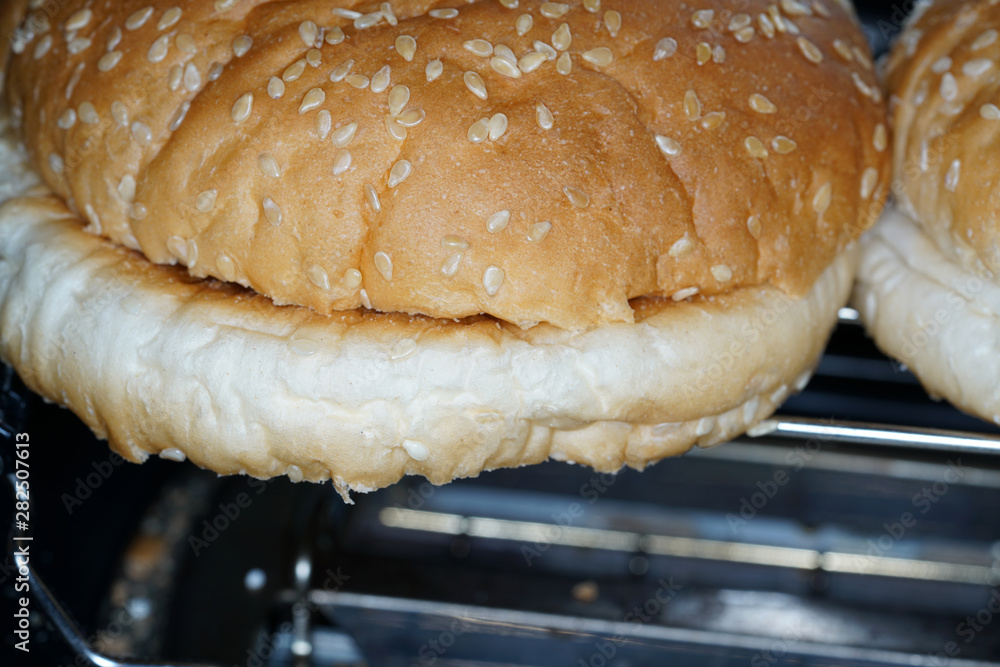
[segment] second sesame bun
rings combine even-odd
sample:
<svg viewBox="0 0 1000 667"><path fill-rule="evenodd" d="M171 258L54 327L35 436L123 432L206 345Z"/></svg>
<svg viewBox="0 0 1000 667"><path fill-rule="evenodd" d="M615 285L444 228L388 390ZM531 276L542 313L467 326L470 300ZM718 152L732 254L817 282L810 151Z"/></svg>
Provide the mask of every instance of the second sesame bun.
<svg viewBox="0 0 1000 667"><path fill-rule="evenodd" d="M239 283L282 304L302 305L324 314L361 307L450 318L487 314L526 328L543 321L568 330L635 319L629 300L641 296L684 298L770 285L793 297L804 296L833 259L872 222L887 192L884 109L864 38L847 1L747 0L736 13L720 0L691 4L654 0L543 2L338 2L195 1L92 3L69 0L15 38L7 95L34 163L48 185L97 233L163 264L182 264L191 275Z"/></svg>

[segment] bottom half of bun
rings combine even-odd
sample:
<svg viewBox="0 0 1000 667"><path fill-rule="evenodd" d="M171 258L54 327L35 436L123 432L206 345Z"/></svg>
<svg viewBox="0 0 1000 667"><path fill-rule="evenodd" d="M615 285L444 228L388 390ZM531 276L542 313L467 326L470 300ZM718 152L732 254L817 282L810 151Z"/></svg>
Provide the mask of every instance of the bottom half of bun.
<svg viewBox="0 0 1000 667"><path fill-rule="evenodd" d="M858 278L853 300L878 347L910 368L933 396L946 399L964 411L1000 425L1000 285L992 275L977 275L945 254L916 222L895 207L887 210L879 224L863 239Z"/></svg>
<svg viewBox="0 0 1000 667"><path fill-rule="evenodd" d="M137 462L152 454L191 461L220 473L332 482L341 493L374 490L413 473L438 484L491 469L558 459L613 472L624 465L640 468L664 457L731 439L771 414L790 392L803 387L848 296L855 266L853 252L843 253L803 299L792 299L773 287L757 287L683 303L653 299L634 300L636 323L613 323L576 333L541 324L525 331L489 317L446 320L357 310L325 317L300 307L277 307L267 299L228 285L191 279L180 270L150 264L138 255L89 235L61 201L40 190L11 200L0 207L0 354L35 392L68 407L124 457Z"/></svg>

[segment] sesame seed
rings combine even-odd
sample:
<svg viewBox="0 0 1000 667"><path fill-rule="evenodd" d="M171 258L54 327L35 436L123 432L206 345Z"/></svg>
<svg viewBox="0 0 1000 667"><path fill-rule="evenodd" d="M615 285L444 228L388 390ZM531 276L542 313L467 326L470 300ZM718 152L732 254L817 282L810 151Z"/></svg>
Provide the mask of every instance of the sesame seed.
<svg viewBox="0 0 1000 667"><path fill-rule="evenodd" d="M871 167L865 168L861 181L860 195L864 199L868 199L872 194L877 183L878 178L878 174L877 170Z"/></svg>
<svg viewBox="0 0 1000 667"><path fill-rule="evenodd" d="M981 58L966 61L961 68L964 75L975 78L980 76L988 71L994 66L994 62L992 60L985 58Z"/></svg>
<svg viewBox="0 0 1000 667"><path fill-rule="evenodd" d="M518 68L525 73L530 73L536 69L549 58L544 53L536 52L530 52L520 58L518 62Z"/></svg>
<svg viewBox="0 0 1000 667"><path fill-rule="evenodd" d="M334 176L338 176L344 173L350 168L352 161L352 154L345 148L341 148L335 153L332 172Z"/></svg>
<svg viewBox="0 0 1000 667"><path fill-rule="evenodd" d="M555 60L558 56L558 52L553 47L546 43L539 40L536 40L533 44L534 49L539 52L545 54L548 60Z"/></svg>
<svg viewBox="0 0 1000 667"><path fill-rule="evenodd" d="M581 56L584 60L597 66L602 67L609 65L613 60L613 55L610 49L605 47L600 47L583 52Z"/></svg>
<svg viewBox="0 0 1000 667"><path fill-rule="evenodd" d="M487 230L491 233L497 233L503 230L507 225L510 218L510 214L509 210L504 210L493 213L487 220Z"/></svg>
<svg viewBox="0 0 1000 667"><path fill-rule="evenodd" d="M622 26L622 19L621 14L617 11L611 10L604 13L604 22L607 27L609 34L613 38L617 37Z"/></svg>
<svg viewBox="0 0 1000 667"><path fill-rule="evenodd" d="M832 15L830 11L818 0L814 0L811 4L813 11L818 15L824 18L830 18Z"/></svg>
<svg viewBox="0 0 1000 667"><path fill-rule="evenodd" d="M750 215L747 220L747 228L752 238L759 241L762 231L762 226L758 215Z"/></svg>
<svg viewBox="0 0 1000 667"><path fill-rule="evenodd" d="M445 276L450 277L456 274L460 266L465 253L457 252L448 256L441 265L441 273Z"/></svg>
<svg viewBox="0 0 1000 667"><path fill-rule="evenodd" d="M81 103L78 109L78 116L80 121L86 124L99 124L100 119L93 104L88 101Z"/></svg>
<svg viewBox="0 0 1000 667"><path fill-rule="evenodd" d="M583 5L586 11L592 13L596 13L600 10L601 4L601 0L583 0Z"/></svg>
<svg viewBox="0 0 1000 667"><path fill-rule="evenodd" d="M568 49L572 42L572 36L568 24L562 23L552 35L551 40L552 45L559 51L564 51Z"/></svg>
<svg viewBox="0 0 1000 667"><path fill-rule="evenodd" d="M365 14L355 19L353 22L355 29L362 30L370 28L378 24L383 20L384 16L381 12L374 12L372 13Z"/></svg>
<svg viewBox="0 0 1000 667"><path fill-rule="evenodd" d="M737 30L734 34L734 38L741 43L747 43L751 41L755 35L755 30L753 26L747 26Z"/></svg>
<svg viewBox="0 0 1000 667"><path fill-rule="evenodd" d="M852 72L851 75L852 81L857 89L866 97L872 94L870 87L861 79L857 72ZM954 81L954 77L950 78ZM947 76L951 76L949 73Z"/></svg>
<svg viewBox="0 0 1000 667"><path fill-rule="evenodd" d="M153 138L152 132L149 126L144 123L136 121L131 124L131 133L136 142L143 146L145 146L151 143Z"/></svg>
<svg viewBox="0 0 1000 667"><path fill-rule="evenodd" d="M590 203L590 197L580 189L570 186L564 186L563 191L572 205L578 208L587 208Z"/></svg>
<svg viewBox="0 0 1000 667"><path fill-rule="evenodd" d="M684 112L689 121L694 121L700 119L701 115L701 104L699 99L695 92L689 89L685 93L683 104Z"/></svg>
<svg viewBox="0 0 1000 667"><path fill-rule="evenodd" d="M307 63L304 59L300 59L286 68L282 74L282 80L288 83L298 80L304 72Z"/></svg>
<svg viewBox="0 0 1000 667"><path fill-rule="evenodd" d="M365 289L361 288L359 296L360 296L361 305L367 309L371 309L372 305Z"/></svg>
<svg viewBox="0 0 1000 667"><path fill-rule="evenodd" d="M219 254L216 258L216 265L220 275L225 280L231 282L235 280L236 274L235 266L232 260L225 254Z"/></svg>
<svg viewBox="0 0 1000 667"><path fill-rule="evenodd" d="M931 71L937 74L941 74L949 70L953 63L952 59L946 56L938 59L931 65Z"/></svg>
<svg viewBox="0 0 1000 667"><path fill-rule="evenodd" d="M117 191L122 200L129 203L133 202L136 194L136 180L130 175L124 175L117 186Z"/></svg>
<svg viewBox="0 0 1000 667"><path fill-rule="evenodd" d="M761 141L757 137L749 136L744 139L744 147L751 156L755 158L765 158L768 156L768 152Z"/></svg>
<svg viewBox="0 0 1000 667"><path fill-rule="evenodd" d="M820 50L814 43L803 37L797 37L796 42L803 55L810 61L817 64L822 62L823 58L823 54Z"/></svg>
<svg viewBox="0 0 1000 667"><path fill-rule="evenodd" d="M793 139L780 135L772 139L771 145L773 150L777 153L782 154L787 154L793 151L797 148L797 144Z"/></svg>
<svg viewBox="0 0 1000 667"><path fill-rule="evenodd" d="M989 46L996 42L998 37L998 32L994 29L988 29L979 35L970 45L970 51L975 51Z"/></svg>
<svg viewBox="0 0 1000 667"><path fill-rule="evenodd" d="M492 141L496 141L505 133L508 126L508 119L506 115L502 113L496 113L489 119L489 139Z"/></svg>
<svg viewBox="0 0 1000 667"><path fill-rule="evenodd" d="M953 193L957 190L960 174L960 170L961 164L959 159L954 159L950 165L944 180L944 186L946 190Z"/></svg>
<svg viewBox="0 0 1000 667"><path fill-rule="evenodd" d="M265 217L270 224L276 227L281 224L283 216L280 207L269 197L264 197L262 204Z"/></svg>
<svg viewBox="0 0 1000 667"><path fill-rule="evenodd" d="M110 52L114 50L122 40L123 33L120 27L116 26L115 25L109 33L107 41L106 50Z"/></svg>
<svg viewBox="0 0 1000 667"><path fill-rule="evenodd" d="M519 0L499 0L502 6L508 9L516 9L519 5Z"/></svg>
<svg viewBox="0 0 1000 667"><path fill-rule="evenodd" d="M177 130L183 122L191 106L191 101L184 101L176 112L168 127L169 131L173 132Z"/></svg>
<svg viewBox="0 0 1000 667"><path fill-rule="evenodd" d="M469 244L467 241L460 237L452 235L448 235L441 239L441 244L444 248L464 250L468 248Z"/></svg>
<svg viewBox="0 0 1000 667"><path fill-rule="evenodd" d="M669 57L676 53L678 45L676 39L668 37L662 39L657 42L654 49L653 58L654 61L659 61Z"/></svg>
<svg viewBox="0 0 1000 667"><path fill-rule="evenodd" d="M272 76L269 80L267 87L267 94L273 99L279 99L285 94L285 84L281 79L276 76Z"/></svg>
<svg viewBox="0 0 1000 667"><path fill-rule="evenodd" d="M202 213L208 213L213 209L217 200L217 190L213 189L200 192L195 199L195 206L198 211Z"/></svg>
<svg viewBox="0 0 1000 667"><path fill-rule="evenodd" d="M161 31L168 29L176 24L180 20L182 13L181 8L175 6L168 9L162 16L157 24L157 29Z"/></svg>
<svg viewBox="0 0 1000 667"><path fill-rule="evenodd" d="M389 65L385 65L372 77L370 88L372 92L377 94L382 92L387 89L390 83L391 75L391 70Z"/></svg>
<svg viewBox="0 0 1000 667"><path fill-rule="evenodd" d="M254 40L248 35L241 35L234 39L232 46L235 57L239 58L244 56L252 46Z"/></svg>
<svg viewBox="0 0 1000 667"><path fill-rule="evenodd" d="M173 65L169 71L168 76L168 86L171 91L176 91L181 85L183 77L183 68L179 65Z"/></svg>
<svg viewBox="0 0 1000 667"><path fill-rule="evenodd" d="M458 10L453 8L446 9L434 9L429 11L428 13L431 17L441 19L451 19L458 16Z"/></svg>
<svg viewBox="0 0 1000 667"><path fill-rule="evenodd" d="M469 91L482 100L486 100L488 96L487 90L485 84L478 73L471 71L466 71L463 76L464 82Z"/></svg>
<svg viewBox="0 0 1000 667"><path fill-rule="evenodd" d="M503 270L495 266L490 266L485 270L483 277L482 282L488 296L495 296L498 292L502 285L505 277Z"/></svg>
<svg viewBox="0 0 1000 667"><path fill-rule="evenodd" d="M67 47L68 53L75 55L87 49L92 43L92 39L77 37L70 41Z"/></svg>
<svg viewBox="0 0 1000 667"><path fill-rule="evenodd" d="M1000 107L991 103L987 103L980 106L979 111L981 118L989 120L1000 120Z"/></svg>
<svg viewBox="0 0 1000 667"><path fill-rule="evenodd" d="M832 186L830 182L825 182L816 192L812 201L812 208L816 213L821 215L828 209L832 199Z"/></svg>
<svg viewBox="0 0 1000 667"><path fill-rule="evenodd" d="M118 125L124 127L128 125L128 112L124 104L119 101L113 101L110 108L111 110L112 116Z"/></svg>
<svg viewBox="0 0 1000 667"><path fill-rule="evenodd" d="M536 123L543 129L548 130L552 128L554 124L554 117L551 111L542 103L536 103Z"/></svg>
<svg viewBox="0 0 1000 667"><path fill-rule="evenodd" d="M669 256L676 258L680 258L689 254L694 250L694 245L686 235L674 243L673 243L668 252Z"/></svg>
<svg viewBox="0 0 1000 667"><path fill-rule="evenodd" d="M126 19L125 24L126 29L133 31L139 29L146 23L153 13L153 8L148 6L133 13Z"/></svg>
<svg viewBox="0 0 1000 667"><path fill-rule="evenodd" d="M276 158L270 153L265 152L260 154L258 158L258 165L262 173L273 178L280 178L282 172Z"/></svg>
<svg viewBox="0 0 1000 667"><path fill-rule="evenodd" d="M320 139L321 140L325 140L332 128L332 118L330 112L326 110L322 110L316 115L315 126L316 132Z"/></svg>
<svg viewBox="0 0 1000 667"><path fill-rule="evenodd" d="M752 18L749 14L743 13L739 13L732 16L727 26L727 30L731 32L735 32L752 24Z"/></svg>
<svg viewBox="0 0 1000 667"><path fill-rule="evenodd" d="M339 26L335 26L327 31L325 37L325 43L332 45L336 45L342 43L345 39L345 35L343 31Z"/></svg>
<svg viewBox="0 0 1000 667"><path fill-rule="evenodd" d="M725 62L726 56L726 52L724 48L720 45L716 45L712 51L712 58L713 62L717 63L721 63Z"/></svg>
<svg viewBox="0 0 1000 667"><path fill-rule="evenodd" d="M749 105L756 112L764 114L772 114L777 111L777 107L765 96L759 93L753 93L749 98Z"/></svg>
<svg viewBox="0 0 1000 667"><path fill-rule="evenodd" d="M887 147L888 140L887 137L887 131L885 125L880 123L875 126L873 137L873 145L877 152L883 152ZM1000 109L998 109L994 106L997 111L997 117L1000 118ZM980 110L982 116L982 107Z"/></svg>
<svg viewBox="0 0 1000 667"><path fill-rule="evenodd" d="M493 51L493 47L491 43L483 39L474 39L463 42L463 47L468 51L478 56L485 57L492 55Z"/></svg>
<svg viewBox="0 0 1000 667"><path fill-rule="evenodd" d="M666 155L673 158L681 152L681 145L675 140L666 136L657 134L655 137L655 142L660 150Z"/></svg>
<svg viewBox="0 0 1000 667"><path fill-rule="evenodd" d="M484 142L489 136L489 120L485 117L478 120L471 125L467 132L467 137L470 142L476 144Z"/></svg>
<svg viewBox="0 0 1000 667"><path fill-rule="evenodd" d="M79 30L87 25L90 21L93 14L91 9L82 9L73 13L67 20L64 27L67 32Z"/></svg>
<svg viewBox="0 0 1000 667"><path fill-rule="evenodd" d="M353 139L356 133L358 126L358 122L352 122L336 129L333 133L331 138L334 145L341 148L346 147Z"/></svg>
<svg viewBox="0 0 1000 667"><path fill-rule="evenodd" d="M197 46L192 36L188 34L180 34L175 40L175 44L181 51L189 54L193 54L197 53Z"/></svg>
<svg viewBox="0 0 1000 667"><path fill-rule="evenodd" d="M393 87L388 96L388 102L390 114L395 117L399 115L409 101L410 97L410 91L408 87L404 85L398 85Z"/></svg>
<svg viewBox="0 0 1000 667"><path fill-rule="evenodd" d="M709 27L714 17L714 10L707 9L705 10L701 10L695 11L692 15L691 21L694 26L701 29L705 29Z"/></svg>
<svg viewBox="0 0 1000 667"><path fill-rule="evenodd" d="M439 60L435 59L428 63L425 69L426 81L431 82L437 79L443 73L443 63Z"/></svg>
<svg viewBox="0 0 1000 667"><path fill-rule="evenodd" d="M725 112L710 112L703 117L701 121L702 127L707 130L712 130L718 127L725 119Z"/></svg>
<svg viewBox="0 0 1000 667"><path fill-rule="evenodd" d="M419 125L425 119L425 112L419 108L409 108L400 113L400 115L396 117L396 122L400 125L407 128Z"/></svg>
<svg viewBox="0 0 1000 667"><path fill-rule="evenodd" d="M775 37L775 26L769 17L766 14L760 13L757 18L759 27L762 33L769 39Z"/></svg>
<svg viewBox="0 0 1000 667"><path fill-rule="evenodd" d="M141 220L147 216L148 210L144 204L140 203L134 203L129 210L129 215L132 219ZM135 249L138 249L137 240L135 243L136 247ZM125 244L128 245L127 239Z"/></svg>
<svg viewBox="0 0 1000 667"><path fill-rule="evenodd" d="M252 111L253 99L253 93L247 92L238 98L231 110L231 117L234 122L240 123L248 119Z"/></svg>
<svg viewBox="0 0 1000 667"><path fill-rule="evenodd" d="M526 236L527 240L532 243L539 243L547 236L552 227L551 222L545 221L532 224L528 229Z"/></svg>
<svg viewBox="0 0 1000 667"><path fill-rule="evenodd" d="M722 283L730 281L732 279L733 275L731 268L725 264L718 264L713 266L712 266L710 270L713 276L718 282Z"/></svg>
<svg viewBox="0 0 1000 667"><path fill-rule="evenodd" d="M941 79L939 91L942 98L947 101L952 101L957 97L958 91L957 82L954 76L950 72L946 72Z"/></svg>
<svg viewBox="0 0 1000 667"><path fill-rule="evenodd" d="M357 289L362 284L362 274L358 269L350 268L343 273L342 282L345 288L349 290Z"/></svg>
<svg viewBox="0 0 1000 667"><path fill-rule="evenodd" d="M671 295L671 299L676 302L682 301L696 295L700 291L698 287L688 287L675 292Z"/></svg>
<svg viewBox="0 0 1000 667"><path fill-rule="evenodd" d="M781 9L790 16L811 16L812 12L808 6L796 0L780 0Z"/></svg>
<svg viewBox="0 0 1000 667"><path fill-rule="evenodd" d="M386 281L391 281L393 273L393 264L391 259L388 254L382 251L380 251L375 253L374 258L375 267ZM377 210L379 209L373 206Z"/></svg>
<svg viewBox="0 0 1000 667"><path fill-rule="evenodd" d="M516 31L519 36L523 36L530 31L533 25L533 17L529 14L522 14L516 19L515 24Z"/></svg>
<svg viewBox="0 0 1000 667"><path fill-rule="evenodd" d="M391 169L388 179L388 187L393 188L397 186L405 180L409 176L412 171L412 166L410 162L404 159L396 162Z"/></svg>
<svg viewBox="0 0 1000 667"><path fill-rule="evenodd" d="M330 287L329 275L322 267L316 264L312 264L307 270L306 274L310 282L322 290L328 290Z"/></svg>
<svg viewBox="0 0 1000 667"><path fill-rule="evenodd" d="M712 54L711 46L705 42L701 42L696 45L696 61L699 66L703 65L711 60Z"/></svg>
<svg viewBox="0 0 1000 667"><path fill-rule="evenodd" d="M560 18L568 12L569 8L568 4L552 2L544 2L540 8L540 12L544 17L552 19Z"/></svg>
<svg viewBox="0 0 1000 667"><path fill-rule="evenodd" d="M336 7L331 10L334 15L345 19L352 20L352 21L362 16L362 13L349 9Z"/></svg>
<svg viewBox="0 0 1000 667"><path fill-rule="evenodd" d="M572 70L572 62L570 54L567 52L563 52L557 60L556 69L558 73L565 76L570 74Z"/></svg>
<svg viewBox="0 0 1000 667"><path fill-rule="evenodd" d="M320 88L311 88L303 98L298 110L300 115L313 110L325 102L326 96L325 92Z"/></svg>
<svg viewBox="0 0 1000 667"><path fill-rule="evenodd" d="M364 184L364 190L365 196L368 206L376 213L381 210L381 206L379 198L375 189L371 184Z"/></svg>
<svg viewBox="0 0 1000 667"><path fill-rule="evenodd" d="M416 50L416 41L412 36L406 35L399 35L395 40L394 44L396 51L405 61L410 62L413 60Z"/></svg>
<svg viewBox="0 0 1000 667"><path fill-rule="evenodd" d="M312 48L307 51L305 58L308 65L314 68L319 67L322 63L322 54L320 50L316 48Z"/></svg>
<svg viewBox="0 0 1000 667"><path fill-rule="evenodd" d="M305 357L313 355L319 348L318 344L313 340L306 338L298 338L290 340L287 344L288 348L296 355Z"/></svg>
<svg viewBox="0 0 1000 667"><path fill-rule="evenodd" d="M347 84L357 89L363 89L367 88L370 82L369 78L367 76L359 74L350 74L344 79Z"/></svg>
<svg viewBox="0 0 1000 667"><path fill-rule="evenodd" d="M398 20L394 13L390 3L388 2L382 2L380 5L380 12L390 26L395 26L398 24Z"/></svg>
<svg viewBox="0 0 1000 667"><path fill-rule="evenodd" d="M839 39L834 39L832 43L834 50L844 61L849 62L853 61L853 55L849 44Z"/></svg>
<svg viewBox="0 0 1000 667"><path fill-rule="evenodd" d="M98 71L105 72L112 70L121 60L124 54L120 51L113 51L103 55L98 61L97 65Z"/></svg>
<svg viewBox="0 0 1000 667"><path fill-rule="evenodd" d="M234 6L237 0L215 0L214 4L215 10L221 12L230 9Z"/></svg>
<svg viewBox="0 0 1000 667"><path fill-rule="evenodd" d="M185 240L178 236L172 236L167 238L166 245L167 249L183 264L187 264L187 248Z"/></svg>
<svg viewBox="0 0 1000 667"><path fill-rule="evenodd" d="M186 90L193 92L197 91L201 84L201 76L197 69L193 63L188 63L184 68L183 82Z"/></svg>
<svg viewBox="0 0 1000 667"><path fill-rule="evenodd" d="M152 63L158 63L165 59L168 53L169 45L170 35L163 35L154 41L147 53L147 59Z"/></svg>
<svg viewBox="0 0 1000 667"><path fill-rule="evenodd" d="M493 57L490 61L490 65L493 70L501 74L510 78L520 78L522 73L516 64L506 58L500 57Z"/></svg>
<svg viewBox="0 0 1000 667"><path fill-rule="evenodd" d="M393 348L390 354L390 359L397 359L406 357L416 349L416 342L409 338L404 338L397 343ZM420 444L415 441L408 440L404 442L404 448L407 443Z"/></svg>
<svg viewBox="0 0 1000 667"><path fill-rule="evenodd" d="M407 131L405 127L396 122L395 118L390 114L386 114L384 118L385 128L388 134L395 139L399 141L405 140L407 136Z"/></svg>
<svg viewBox="0 0 1000 667"><path fill-rule="evenodd" d="M336 67L331 73L329 78L333 82L338 82L344 79L348 74L353 66L354 62L354 59L349 59Z"/></svg>

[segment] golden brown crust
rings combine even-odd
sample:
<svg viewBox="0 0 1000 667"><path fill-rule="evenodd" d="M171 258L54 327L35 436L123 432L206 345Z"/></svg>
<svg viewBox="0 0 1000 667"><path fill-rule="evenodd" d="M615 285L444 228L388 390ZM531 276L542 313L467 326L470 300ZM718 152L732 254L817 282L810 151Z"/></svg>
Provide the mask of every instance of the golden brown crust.
<svg viewBox="0 0 1000 667"><path fill-rule="evenodd" d="M914 217L947 255L979 274L1000 272L1000 190L995 179L1000 171L1000 55L1000 7L987 0L960 2L940 2L924 5L895 45L887 66L887 84L891 97L891 114L894 132L894 171L898 184L895 190L901 206Z"/></svg>
<svg viewBox="0 0 1000 667"><path fill-rule="evenodd" d="M524 0L513 10L493 2L459 3L456 18L436 18L426 12L441 3L393 1L398 24L357 29L322 1L158 2L143 22L145 2L122 2L81 14L87 3L75 0L59 6L48 32L23 45L10 70L9 100L22 118L25 141L46 182L101 233L162 263L183 261L194 275L238 281L282 303L304 304L324 313L371 303L375 309L454 317L485 312L521 325L543 320L568 329L633 318L627 299L642 295L712 294L767 283L801 296L841 249L873 221L887 190L886 155L875 148L884 114L863 37L845 7L829 0L740 3L739 14L719 0L692 6L655 0L605 0L595 14L573 1L563 17L546 18L539 2ZM514 80L495 71L489 60L462 47L468 39L506 45L520 58L565 23L571 34L572 73L561 76L553 60ZM399 142L385 129L389 92L398 84L411 90L405 108L422 109L427 117ZM337 148L321 123L327 111L332 130L357 121L350 169L334 177ZM372 77L388 64L392 83L378 94L328 77L349 59L352 73ZM467 137L471 124L501 112L510 124L500 138L473 144ZM311 61L277 100L268 97L268 81L307 56ZM489 94L482 101L465 85L463 72L478 72ZM392 166L404 158L413 168L404 182L388 187ZM400 34L416 38L416 53L408 63L395 47ZM487 217L503 209L511 212L506 228L488 232ZM246 120L233 122L234 108L247 92L254 98ZM614 61L592 65L583 52L608 47ZM324 91L324 101L300 114L299 107L312 89ZM536 120L538 102L553 113L554 125L545 131ZM676 39L676 53L654 62L657 44ZM575 206L563 188L577 188L590 198L585 209ZM533 224L552 223L544 241L528 242ZM364 185L373 185L382 209L376 214L366 201ZM428 84L425 67L437 58L444 73ZM267 221L265 197L281 210L280 224ZM519 37L514 22L529 13L534 27ZM455 275L442 275L442 265L462 252ZM449 235L462 238L469 248L442 246ZM343 43L326 43L333 28L344 30ZM312 20L319 53L308 54ZM378 3L341 3L374 12ZM653 135L665 136L668 154L660 151ZM794 140L793 144L771 145L780 134Z"/></svg>

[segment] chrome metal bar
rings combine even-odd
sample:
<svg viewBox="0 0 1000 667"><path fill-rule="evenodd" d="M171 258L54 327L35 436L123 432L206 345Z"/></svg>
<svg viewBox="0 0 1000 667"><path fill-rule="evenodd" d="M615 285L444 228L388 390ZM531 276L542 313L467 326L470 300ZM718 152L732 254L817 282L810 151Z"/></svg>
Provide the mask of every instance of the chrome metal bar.
<svg viewBox="0 0 1000 667"><path fill-rule="evenodd" d="M839 309L838 316L838 320L840 324L861 324L859 312L856 309L848 307L843 307Z"/></svg>
<svg viewBox="0 0 1000 667"><path fill-rule="evenodd" d="M825 423L816 419L788 416L777 416L759 424L747 433L753 437L768 436L802 439L814 438L824 442L883 446L961 454L979 454L1000 455L1000 435L901 426L851 422Z"/></svg>

